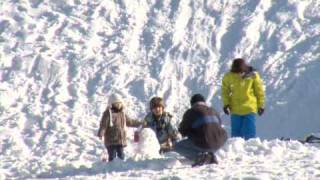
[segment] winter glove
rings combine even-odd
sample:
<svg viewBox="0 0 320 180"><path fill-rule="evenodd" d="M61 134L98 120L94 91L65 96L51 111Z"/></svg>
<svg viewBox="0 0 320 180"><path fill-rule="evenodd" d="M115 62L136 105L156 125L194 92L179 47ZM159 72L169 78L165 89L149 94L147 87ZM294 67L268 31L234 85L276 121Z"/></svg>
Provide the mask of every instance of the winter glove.
<svg viewBox="0 0 320 180"><path fill-rule="evenodd" d="M258 115L261 116L262 116L264 112L264 108L259 108L258 111Z"/></svg>
<svg viewBox="0 0 320 180"><path fill-rule="evenodd" d="M231 106L227 105L225 106L224 106L223 110L226 115L229 115L230 113L229 109L230 111L230 107Z"/></svg>

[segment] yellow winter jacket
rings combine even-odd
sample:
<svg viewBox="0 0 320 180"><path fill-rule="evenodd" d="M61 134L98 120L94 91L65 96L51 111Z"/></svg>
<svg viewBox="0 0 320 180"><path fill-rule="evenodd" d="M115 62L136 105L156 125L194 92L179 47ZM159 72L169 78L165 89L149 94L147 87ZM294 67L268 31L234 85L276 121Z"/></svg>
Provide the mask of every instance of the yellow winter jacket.
<svg viewBox="0 0 320 180"><path fill-rule="evenodd" d="M242 115L253 113L257 113L258 108L264 108L265 102L265 95L263 87L263 83L258 73L254 71L251 76L244 78L239 74L230 72L223 77L222 84L222 95L224 106L229 105L231 110L231 114Z"/></svg>

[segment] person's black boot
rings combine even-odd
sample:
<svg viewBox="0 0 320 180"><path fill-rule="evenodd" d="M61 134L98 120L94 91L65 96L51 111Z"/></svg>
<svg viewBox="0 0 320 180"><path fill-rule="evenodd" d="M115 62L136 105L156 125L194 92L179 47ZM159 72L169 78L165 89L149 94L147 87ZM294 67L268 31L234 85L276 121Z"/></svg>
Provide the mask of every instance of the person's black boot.
<svg viewBox="0 0 320 180"><path fill-rule="evenodd" d="M212 157L211 158L210 164L218 164L218 162L217 158L214 153L210 153Z"/></svg>
<svg viewBox="0 0 320 180"><path fill-rule="evenodd" d="M201 166L207 164L218 164L218 161L214 153L210 152L204 152L206 153L201 153L196 160L192 166L192 167Z"/></svg>
<svg viewBox="0 0 320 180"><path fill-rule="evenodd" d="M193 164L192 163L192 167L200 166L204 164L206 157L206 153L200 153Z"/></svg>

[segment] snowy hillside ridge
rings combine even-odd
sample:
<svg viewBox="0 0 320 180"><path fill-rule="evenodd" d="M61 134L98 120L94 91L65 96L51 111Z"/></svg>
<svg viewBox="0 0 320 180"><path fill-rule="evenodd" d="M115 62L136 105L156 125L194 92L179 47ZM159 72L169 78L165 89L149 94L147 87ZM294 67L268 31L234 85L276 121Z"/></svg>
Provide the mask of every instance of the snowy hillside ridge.
<svg viewBox="0 0 320 180"><path fill-rule="evenodd" d="M97 121L105 107L108 95L115 91L122 93L127 102L129 112L132 116L142 118L147 108L148 100L155 95L164 96L168 111L175 113L178 122L189 103L188 100L191 94L199 92L207 96L209 102L221 110L220 89L222 75L227 72L231 61L235 57L244 57L258 69L265 81L267 97L267 114L258 121L260 137L274 137L289 136L300 137L310 132L316 131L320 124L317 111L320 97L318 72L319 68L319 16L319 1L239 1L235 2L223 1L105 1L1 1L0 41L1 69L1 119L16 119L15 123L19 124L18 132L23 131L23 125L28 120L30 126L37 125L41 130L52 126L58 129L65 124L92 132L97 126ZM269 131L275 128L280 130Z"/></svg>
<svg viewBox="0 0 320 180"><path fill-rule="evenodd" d="M1 0L0 5L0 174L0 179L44 176L54 178L81 174L89 165L99 162L104 148L96 136L100 118L107 104L108 96L115 91L125 97L128 114L134 118L142 119L148 109L148 100L155 95L163 96L167 105L167 110L173 114L178 125L184 111L189 107L189 97L195 93L203 93L207 98L207 102L218 109L222 107L220 93L222 75L228 71L232 59L236 57L244 57L260 72L266 87L267 102L265 115L257 120L259 138L266 139L285 137L300 138L311 132L319 131L320 73L320 1L316 0L261 1L253 0L230 1L226 0L121 0L117 1L105 0ZM298 173L303 172L305 177L317 177L319 161L311 158L317 150L313 147L298 145L299 149L293 149L291 153L293 160L297 154L301 161L293 162L295 168L285 162L279 164L277 160L271 160L274 164L251 172L259 178L264 170L274 173L286 173L292 177ZM146 168L148 162L140 164L140 158L142 162L148 161L147 156L132 160L143 167L145 176L160 178L173 171L180 177L196 178L197 171L200 179L206 176L215 176L213 172L218 171L228 177L223 165L189 170ZM121 169L111 177L136 177L140 175L127 168L129 172L123 172ZM265 143L280 143L284 150L297 144L290 142L267 141ZM245 161L239 164L254 170L260 167ZM310 160L316 164L310 169L305 163ZM229 117L223 116L225 126L229 127ZM166 164L170 159L164 157L160 164ZM284 172L272 168L278 165ZM129 146L127 150L132 156L133 151ZM232 143L248 144L239 140ZM256 152L246 149L248 154ZM234 159L225 162L236 163ZM302 171L297 171L296 167L301 167ZM242 176L240 171L234 174ZM89 170L88 176L94 176ZM303 161L301 154L305 154Z"/></svg>

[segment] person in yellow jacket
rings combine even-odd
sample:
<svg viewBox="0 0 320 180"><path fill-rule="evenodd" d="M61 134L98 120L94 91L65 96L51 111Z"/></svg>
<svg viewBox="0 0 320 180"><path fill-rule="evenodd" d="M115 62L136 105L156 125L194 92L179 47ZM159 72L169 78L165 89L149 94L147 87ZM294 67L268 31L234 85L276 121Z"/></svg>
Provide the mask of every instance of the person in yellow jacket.
<svg viewBox="0 0 320 180"><path fill-rule="evenodd" d="M228 115L231 114L231 137L241 137L245 139L256 138L256 113L260 116L264 113L265 99L265 95L262 81L258 72L257 72L250 66L246 64L245 60L239 58L234 60L232 64L231 71L225 74L222 81L222 95L224 107L224 113Z"/></svg>

